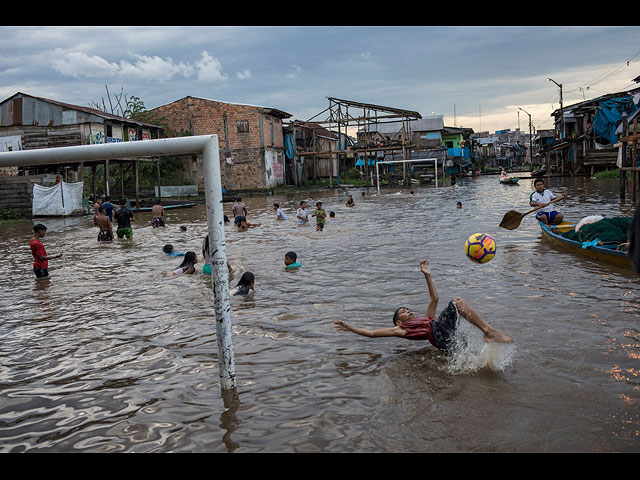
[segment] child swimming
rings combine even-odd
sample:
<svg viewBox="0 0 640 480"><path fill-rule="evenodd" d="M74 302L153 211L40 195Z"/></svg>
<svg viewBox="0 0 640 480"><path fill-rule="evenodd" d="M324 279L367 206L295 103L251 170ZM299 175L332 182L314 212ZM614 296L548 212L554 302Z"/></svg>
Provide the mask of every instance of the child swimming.
<svg viewBox="0 0 640 480"><path fill-rule="evenodd" d="M209 238L208 233L204 238L202 246L202 253L204 261L203 269L202 273L206 275L211 275L212 271L211 260L214 252L210 254L209 249ZM229 274L229 278L232 278L233 274L233 270L231 266L229 261L227 259L227 267Z"/></svg>
<svg viewBox="0 0 640 480"><path fill-rule="evenodd" d="M301 263L297 261L297 255L294 251L290 251L285 254L285 256L284 261L286 270L287 269L293 269L297 268L302 267Z"/></svg>
<svg viewBox="0 0 640 480"><path fill-rule="evenodd" d="M235 223L237 227L237 231L245 231L249 228L252 228L261 226L261 223L251 223L247 221L245 217L241 216L237 216L239 217L236 217L234 223Z"/></svg>
<svg viewBox="0 0 640 480"><path fill-rule="evenodd" d="M248 294L251 290L255 291L255 275L251 272L248 271L243 273L243 274L235 288L229 293L232 295L244 295Z"/></svg>
<svg viewBox="0 0 640 480"><path fill-rule="evenodd" d="M180 252L175 250L171 244L166 244L162 249L165 254L170 257L185 256L185 253Z"/></svg>
<svg viewBox="0 0 640 480"><path fill-rule="evenodd" d="M288 218L288 216L283 212L278 203L274 203L273 206L273 207L276 212L276 219L279 220L287 220Z"/></svg>
<svg viewBox="0 0 640 480"><path fill-rule="evenodd" d="M195 265L198 260L195 252L190 251L185 254L183 261L177 269L169 273L168 275L192 274L196 272Z"/></svg>

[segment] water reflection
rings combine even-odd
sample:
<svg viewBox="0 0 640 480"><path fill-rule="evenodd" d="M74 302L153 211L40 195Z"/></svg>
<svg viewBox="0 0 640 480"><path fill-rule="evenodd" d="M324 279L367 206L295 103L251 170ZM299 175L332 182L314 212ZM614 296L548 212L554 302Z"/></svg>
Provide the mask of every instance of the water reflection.
<svg viewBox="0 0 640 480"><path fill-rule="evenodd" d="M179 263L161 253L167 242L178 250L199 252L207 230L204 207L167 211L167 228L152 229L150 214L136 214L133 239L98 245L91 218L47 219L46 250L65 252L60 262L50 261L50 278L41 284L33 278L28 242L32 222L0 227L0 309L0 451L182 452L535 451L637 451L637 349L638 325L637 276L619 267L572 256L543 240L538 225L528 216L514 232L497 227L507 210L527 211L532 181L523 179L517 187L500 186L496 178L465 179L456 187L416 187L414 196L402 190L384 191L380 198L353 188L356 207L345 207L346 190L321 191L274 197L246 197L250 221L263 224L244 233L226 225L227 251L236 283L245 270L256 273L256 291L247 297L231 297L233 333L238 388L230 398L221 393L210 276L166 276ZM426 286L417 264L427 256L430 260L442 307L454 296L462 296L491 324L517 340L512 350L489 348L473 335L468 354L449 359L427 344L396 339L366 339L334 331L332 320L346 319L370 329L390 326L394 309L404 303L418 311L426 308ZM571 195L560 207L567 218L603 213L632 214L633 206L619 203L617 183L579 179L551 179L551 190ZM474 265L463 256L464 239L479 231L495 237L499 254L487 265ZM321 232L292 222L299 200L322 200L326 209L337 212ZM284 270L284 253L294 249L304 267L294 271ZM277 222L271 204L277 200L291 220Z"/></svg>

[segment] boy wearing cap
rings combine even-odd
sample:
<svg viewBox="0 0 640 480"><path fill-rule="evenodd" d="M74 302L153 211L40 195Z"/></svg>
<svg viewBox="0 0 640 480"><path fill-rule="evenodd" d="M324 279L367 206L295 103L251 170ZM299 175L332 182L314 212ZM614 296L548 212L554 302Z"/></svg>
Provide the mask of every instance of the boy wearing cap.
<svg viewBox="0 0 640 480"><path fill-rule="evenodd" d="M58 258L62 256L62 253L51 256L47 256L46 250L41 239L45 236L47 228L43 224L38 224L33 227L34 233L30 242L30 247L34 260L33 268L36 278L43 278L48 277L48 260Z"/></svg>

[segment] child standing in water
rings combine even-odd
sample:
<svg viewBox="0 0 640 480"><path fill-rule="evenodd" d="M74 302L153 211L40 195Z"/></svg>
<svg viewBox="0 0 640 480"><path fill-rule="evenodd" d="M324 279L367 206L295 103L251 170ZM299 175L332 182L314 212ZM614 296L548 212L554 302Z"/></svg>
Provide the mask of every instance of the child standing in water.
<svg viewBox="0 0 640 480"><path fill-rule="evenodd" d="M485 342L511 343L513 340L485 322L462 298L457 297L453 299L437 318L435 317L438 300L438 296L432 278L428 259L420 262L420 270L424 275L427 282L430 298L426 314L418 318L408 307L401 307L397 309L393 317L394 327L373 330L369 330L353 326L341 320L333 322L338 330L348 331L371 338L378 337L401 337L412 340L429 340L432 345L445 352L453 350L455 346L455 337L458 326L457 316L459 312L468 321L482 331Z"/></svg>
<svg viewBox="0 0 640 480"><path fill-rule="evenodd" d="M43 278L48 277L48 260L58 258L62 256L62 253L52 256L48 256L42 240L46 234L47 227L41 224L38 224L33 227L34 233L30 242L30 247L34 260L33 267L34 273L37 278Z"/></svg>
<svg viewBox="0 0 640 480"><path fill-rule="evenodd" d="M324 226L326 217L326 213L324 209L322 207L322 202L317 202L316 205L316 209L313 213L312 216L316 217L317 226L316 227L316 231L322 231Z"/></svg>
<svg viewBox="0 0 640 480"><path fill-rule="evenodd" d="M116 232L118 238L121 239L125 237L128 239L132 238L131 220L133 220L133 214L131 210L126 207L126 199L122 198L120 202L121 207L114 213L114 218L118 225Z"/></svg>
<svg viewBox="0 0 640 480"><path fill-rule="evenodd" d="M105 209L103 206L99 206L97 215L94 218L94 223L99 229L99 233L97 239L99 242L106 241L112 241L114 237L111 223L108 217L105 213Z"/></svg>
<svg viewBox="0 0 640 480"><path fill-rule="evenodd" d="M152 227L157 228L161 226L163 227L165 226L164 217L164 209L161 203L160 199L156 199L156 204L152 208Z"/></svg>
<svg viewBox="0 0 640 480"><path fill-rule="evenodd" d="M306 209L307 205L307 201L300 201L300 208L297 209L296 215L299 224L306 224L309 222L308 217L308 213Z"/></svg>

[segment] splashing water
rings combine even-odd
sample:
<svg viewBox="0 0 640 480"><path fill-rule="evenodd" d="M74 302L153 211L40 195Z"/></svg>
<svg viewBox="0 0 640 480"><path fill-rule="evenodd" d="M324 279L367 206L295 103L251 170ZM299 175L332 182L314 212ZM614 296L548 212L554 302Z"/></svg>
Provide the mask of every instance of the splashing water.
<svg viewBox="0 0 640 480"><path fill-rule="evenodd" d="M458 314L458 326L455 339L456 345L452 353L448 357L445 369L450 374L467 374L486 369L496 372L501 372L511 365L516 351L515 343L485 342L482 333Z"/></svg>

